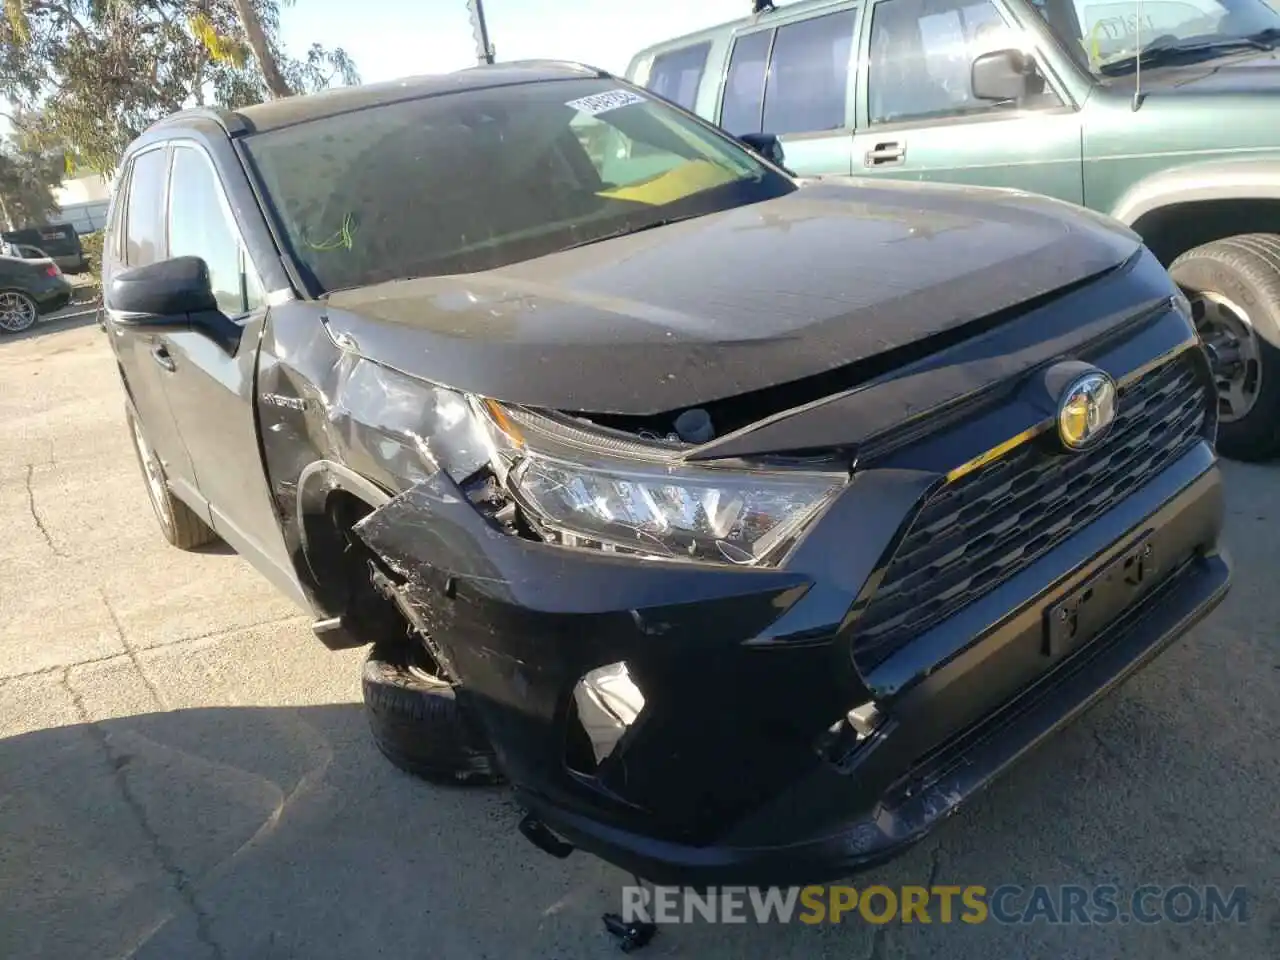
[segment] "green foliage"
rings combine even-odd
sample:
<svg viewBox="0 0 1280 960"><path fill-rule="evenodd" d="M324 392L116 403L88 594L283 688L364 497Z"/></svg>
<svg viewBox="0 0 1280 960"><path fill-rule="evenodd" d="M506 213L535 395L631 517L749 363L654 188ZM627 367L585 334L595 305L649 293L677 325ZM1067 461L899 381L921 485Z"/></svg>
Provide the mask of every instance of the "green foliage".
<svg viewBox="0 0 1280 960"><path fill-rule="evenodd" d="M111 175L125 146L151 123L181 108L208 103L236 108L261 101L269 95L260 65L254 56L236 6L248 3L266 39L265 50L295 91L312 91L333 84L359 82L354 66L343 51L314 46L300 61L284 57L279 48L279 0L4 0L0 12L0 96L22 110L41 112L43 136L74 157L76 165Z"/></svg>
<svg viewBox="0 0 1280 960"><path fill-rule="evenodd" d="M10 140L0 140L0 222L6 229L47 223L59 208L53 193L64 177L65 158L61 150L52 149L20 131Z"/></svg>
<svg viewBox="0 0 1280 960"><path fill-rule="evenodd" d="M100 230L81 236L81 243L89 263L89 270L97 286L101 287L101 272L104 233Z"/></svg>

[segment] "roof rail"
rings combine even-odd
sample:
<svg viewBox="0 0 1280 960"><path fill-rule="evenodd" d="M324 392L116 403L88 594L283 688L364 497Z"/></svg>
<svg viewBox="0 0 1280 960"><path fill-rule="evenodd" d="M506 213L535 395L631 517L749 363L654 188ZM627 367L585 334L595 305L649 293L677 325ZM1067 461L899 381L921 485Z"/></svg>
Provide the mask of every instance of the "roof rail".
<svg viewBox="0 0 1280 960"><path fill-rule="evenodd" d="M228 135L234 137L247 132L249 128L241 115L232 110L216 107L195 107L182 110L164 117L150 125L147 130L158 129L170 124L192 119L200 119L209 120L221 126Z"/></svg>

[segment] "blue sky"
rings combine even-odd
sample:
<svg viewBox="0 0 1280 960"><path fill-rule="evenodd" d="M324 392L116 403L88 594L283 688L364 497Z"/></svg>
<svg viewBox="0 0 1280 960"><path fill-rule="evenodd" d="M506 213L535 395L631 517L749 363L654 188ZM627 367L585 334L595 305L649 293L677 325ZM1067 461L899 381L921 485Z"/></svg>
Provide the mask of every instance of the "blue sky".
<svg viewBox="0 0 1280 960"><path fill-rule="evenodd" d="M579 60L620 73L640 47L749 14L751 0L484 0L486 19L499 61L541 57ZM474 47L465 0L364 0L363 4L340 0L297 0L282 11L282 37L288 50L298 54L312 42L343 47L354 59L366 83L422 73L443 72L475 65Z"/></svg>

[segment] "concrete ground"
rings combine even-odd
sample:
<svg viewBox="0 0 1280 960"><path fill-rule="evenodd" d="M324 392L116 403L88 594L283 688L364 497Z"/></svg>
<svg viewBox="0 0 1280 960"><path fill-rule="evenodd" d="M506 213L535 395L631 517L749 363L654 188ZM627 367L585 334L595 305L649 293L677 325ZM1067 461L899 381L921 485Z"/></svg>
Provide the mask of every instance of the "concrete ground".
<svg viewBox="0 0 1280 960"><path fill-rule="evenodd" d="M616 956L598 915L619 908L624 874L582 854L555 862L516 834L517 811L503 791L464 792L429 787L390 768L370 745L359 703L359 652L329 654L310 635L307 623L238 558L219 549L188 555L166 547L155 527L123 426L120 391L104 337L90 317L52 323L0 342L0 766L0 958L304 959ZM1275 628L1280 621L1280 467L1229 466L1230 543L1237 564L1234 592L1220 612L1107 702L1052 741L907 856L858 883L1015 884L1221 885L1248 888L1244 924L1066 925L892 925L683 927L665 930L646 953L650 956L891 958L1280 957L1280 656Z"/></svg>

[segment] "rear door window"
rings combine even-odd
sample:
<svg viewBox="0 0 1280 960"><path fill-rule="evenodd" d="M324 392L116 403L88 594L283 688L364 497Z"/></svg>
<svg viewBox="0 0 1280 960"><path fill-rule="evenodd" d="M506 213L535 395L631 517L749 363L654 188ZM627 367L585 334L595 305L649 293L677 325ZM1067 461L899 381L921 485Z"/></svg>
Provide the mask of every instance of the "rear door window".
<svg viewBox="0 0 1280 960"><path fill-rule="evenodd" d="M769 68L764 103L763 130L777 135L838 129L847 126L846 112L849 71L856 11L848 10L778 27Z"/></svg>
<svg viewBox="0 0 1280 960"><path fill-rule="evenodd" d="M725 85L720 126L735 136L762 131L762 117L766 71L773 31L767 30L740 36L734 44Z"/></svg>
<svg viewBox="0 0 1280 960"><path fill-rule="evenodd" d="M166 185L167 149L157 148L138 155L133 161L125 220L126 234L126 261L129 267L152 263L164 258L163 214L163 201Z"/></svg>
<svg viewBox="0 0 1280 960"><path fill-rule="evenodd" d="M711 43L703 43L661 54L654 59L646 85L649 89L689 110L694 110Z"/></svg>

